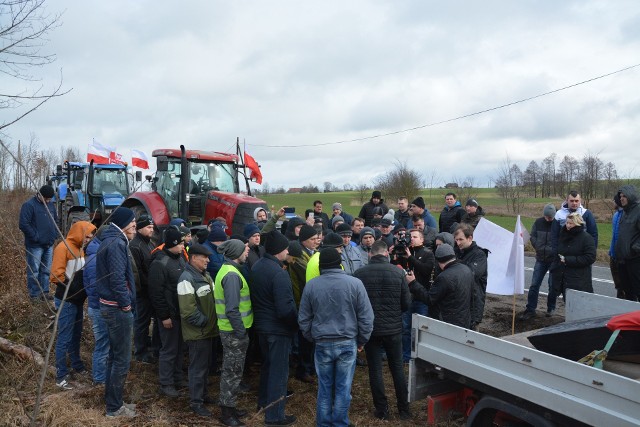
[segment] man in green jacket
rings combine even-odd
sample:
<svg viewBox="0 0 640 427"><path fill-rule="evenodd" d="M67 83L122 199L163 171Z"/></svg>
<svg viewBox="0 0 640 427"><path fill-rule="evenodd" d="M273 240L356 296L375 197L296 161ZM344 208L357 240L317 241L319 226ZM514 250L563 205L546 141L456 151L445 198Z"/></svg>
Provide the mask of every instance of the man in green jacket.
<svg viewBox="0 0 640 427"><path fill-rule="evenodd" d="M189 262L180 277L177 288L183 338L189 349L189 362L188 378L191 409L200 416L211 417L211 412L204 406L204 403L213 403L214 399L207 394L207 379L209 371L209 361L212 355L212 339L219 335L213 290L213 280L207 271L207 267L211 251L206 247L196 243L191 246L189 252Z"/></svg>

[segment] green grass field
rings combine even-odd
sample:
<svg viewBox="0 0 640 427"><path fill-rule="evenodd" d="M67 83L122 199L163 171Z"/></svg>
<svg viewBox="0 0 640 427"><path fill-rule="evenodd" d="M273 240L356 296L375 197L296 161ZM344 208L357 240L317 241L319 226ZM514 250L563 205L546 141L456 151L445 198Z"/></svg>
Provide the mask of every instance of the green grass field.
<svg viewBox="0 0 640 427"><path fill-rule="evenodd" d="M347 213L357 216L363 203L368 201L370 196L370 191L362 203L357 192L333 192L331 193L278 194L261 195L260 197L267 202L268 206L276 210L283 206L295 207L296 214L303 216L306 209L313 208L313 200L321 200L323 204L323 211L332 217L331 205L336 202L340 202ZM487 214L485 218L510 231L515 230L516 215L506 213L504 198L500 198L494 189L472 189L472 195L484 209ZM541 207L548 203L554 203L557 208L562 202L557 199L531 199L524 199L524 207L521 219L525 227L530 230L533 223L540 215ZM439 188L433 190L429 196L429 190L423 190L422 195L431 213L437 220L442 209L444 196L449 190ZM598 249L608 250L612 234L612 227L610 222L598 222L599 241ZM387 206L396 209L395 201Z"/></svg>

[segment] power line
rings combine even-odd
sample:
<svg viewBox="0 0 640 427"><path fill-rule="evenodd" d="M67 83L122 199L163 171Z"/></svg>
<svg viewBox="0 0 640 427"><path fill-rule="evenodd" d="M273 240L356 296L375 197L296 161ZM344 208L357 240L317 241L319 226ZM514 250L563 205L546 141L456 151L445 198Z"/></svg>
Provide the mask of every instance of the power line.
<svg viewBox="0 0 640 427"><path fill-rule="evenodd" d="M255 147L288 148L311 147L335 145L372 139L403 133L447 123L471 117L507 107L539 98L562 91L620 73L640 66L640 64L635 64L612 72L595 77L560 88L522 99L498 106L440 121L391 132L358 138L333 142L309 144L289 145L246 144Z"/></svg>

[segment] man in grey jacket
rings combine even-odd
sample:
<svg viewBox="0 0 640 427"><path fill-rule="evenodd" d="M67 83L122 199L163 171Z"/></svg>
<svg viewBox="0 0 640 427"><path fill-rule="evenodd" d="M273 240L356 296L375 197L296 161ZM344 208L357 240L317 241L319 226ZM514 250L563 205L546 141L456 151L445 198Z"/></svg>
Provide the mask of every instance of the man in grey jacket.
<svg viewBox="0 0 640 427"><path fill-rule="evenodd" d="M351 386L356 364L356 355L368 341L373 329L374 314L365 288L361 280L347 275L341 268L341 255L334 247L321 250L319 262L320 275L306 283L299 309L298 321L303 337L316 343L315 356L318 385L316 425L349 425L348 412L351 400Z"/></svg>

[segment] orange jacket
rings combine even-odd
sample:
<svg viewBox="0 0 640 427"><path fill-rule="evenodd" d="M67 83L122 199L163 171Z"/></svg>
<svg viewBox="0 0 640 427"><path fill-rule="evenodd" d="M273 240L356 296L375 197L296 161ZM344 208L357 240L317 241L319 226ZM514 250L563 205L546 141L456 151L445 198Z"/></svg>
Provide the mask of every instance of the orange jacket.
<svg viewBox="0 0 640 427"><path fill-rule="evenodd" d="M91 223L87 221L78 221L72 225L64 242L60 242L54 249L50 275L50 281L53 285L59 282L66 283L74 272L83 267L84 263L84 255L83 240L86 235L95 233L96 227Z"/></svg>

